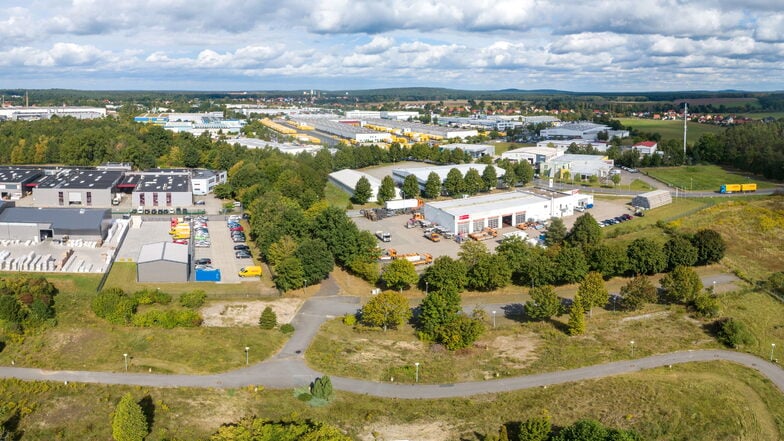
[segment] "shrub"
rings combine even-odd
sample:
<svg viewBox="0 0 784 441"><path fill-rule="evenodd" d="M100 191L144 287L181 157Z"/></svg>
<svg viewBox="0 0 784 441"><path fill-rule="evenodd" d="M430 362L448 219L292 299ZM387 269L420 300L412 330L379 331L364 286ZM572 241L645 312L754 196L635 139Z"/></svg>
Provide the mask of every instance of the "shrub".
<svg viewBox="0 0 784 441"><path fill-rule="evenodd" d="M259 324L262 329L269 330L273 329L277 324L277 317L275 313L269 305L262 312L259 320Z"/></svg>
<svg viewBox="0 0 784 441"><path fill-rule="evenodd" d="M285 334L290 334L294 332L295 330L294 326L288 323L287 323L280 326L280 331Z"/></svg>
<svg viewBox="0 0 784 441"><path fill-rule="evenodd" d="M752 345L755 341L754 337L743 322L730 317L717 322L717 337L719 341L728 346L733 348L737 348L744 345Z"/></svg>
<svg viewBox="0 0 784 441"><path fill-rule="evenodd" d="M705 293L701 293L694 299L693 306L695 311L698 316L711 318L719 316L720 311L720 304L718 299L716 296Z"/></svg>
<svg viewBox="0 0 784 441"><path fill-rule="evenodd" d="M352 327L356 325L357 319L356 314L346 313L343 318L343 323L348 326L352 326Z"/></svg>
<svg viewBox="0 0 784 441"><path fill-rule="evenodd" d="M134 298L139 305L160 304L165 305L171 303L171 295L168 294L157 289L148 288L148 289L141 290L133 293L132 298Z"/></svg>
<svg viewBox="0 0 784 441"><path fill-rule="evenodd" d="M132 325L140 327L158 327L168 329L172 329L176 327L196 327L200 325L202 321L201 317L197 312L190 310L152 310L134 315L132 319Z"/></svg>
<svg viewBox="0 0 784 441"><path fill-rule="evenodd" d="M206 293L201 290L195 290L189 292L183 293L180 297L179 302L181 306L194 309L201 307L205 303L206 299Z"/></svg>
<svg viewBox="0 0 784 441"><path fill-rule="evenodd" d="M128 324L136 309L137 305L136 299L129 297L121 288L109 288L98 293L91 303L91 307L94 313L99 317L103 318L112 323L117 324Z"/></svg>
<svg viewBox="0 0 784 441"><path fill-rule="evenodd" d="M316 379L313 384L311 388L311 394L314 398L318 398L327 401L331 400L333 397L333 389L330 377L325 375Z"/></svg>

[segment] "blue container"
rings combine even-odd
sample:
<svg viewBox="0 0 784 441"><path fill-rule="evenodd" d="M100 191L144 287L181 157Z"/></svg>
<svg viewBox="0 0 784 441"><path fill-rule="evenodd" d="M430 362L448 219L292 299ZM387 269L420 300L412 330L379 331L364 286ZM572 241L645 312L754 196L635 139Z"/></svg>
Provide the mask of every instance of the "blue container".
<svg viewBox="0 0 784 441"><path fill-rule="evenodd" d="M213 282L219 282L221 279L221 274L219 269L196 269L195 274L195 280L201 282L201 281L208 282L206 281Z"/></svg>
<svg viewBox="0 0 784 441"><path fill-rule="evenodd" d="M587 207L585 208L590 209L594 207L594 204L590 203L585 206Z"/></svg>

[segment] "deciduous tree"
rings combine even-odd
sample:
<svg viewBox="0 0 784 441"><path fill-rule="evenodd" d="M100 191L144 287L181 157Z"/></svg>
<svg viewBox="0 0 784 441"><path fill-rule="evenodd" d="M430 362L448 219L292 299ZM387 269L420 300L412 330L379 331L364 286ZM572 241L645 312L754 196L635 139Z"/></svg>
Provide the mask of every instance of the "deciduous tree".
<svg viewBox="0 0 784 441"><path fill-rule="evenodd" d="M673 271L664 276L661 280L661 286L668 301L682 303L690 303L694 301L702 290L703 286L702 281L693 268L684 266L677 266Z"/></svg>
<svg viewBox="0 0 784 441"><path fill-rule="evenodd" d="M461 194L465 192L465 188L463 176L460 171L456 168L452 168L448 173L444 181L443 186L447 193L451 196L455 196Z"/></svg>
<svg viewBox="0 0 784 441"><path fill-rule="evenodd" d="M706 265L718 262L723 258L726 250L726 244L720 234L714 230L708 229L698 230L692 238L692 243L697 249L698 258L696 262L700 265Z"/></svg>
<svg viewBox="0 0 784 441"><path fill-rule="evenodd" d="M469 195L474 195L483 190L485 184L481 176L478 171L474 168L470 168L467 172L463 180L463 191Z"/></svg>
<svg viewBox="0 0 784 441"><path fill-rule="evenodd" d="M372 188L368 179L363 175L356 183L352 198L352 202L360 205L365 204L369 201L372 196Z"/></svg>
<svg viewBox="0 0 784 441"><path fill-rule="evenodd" d="M381 278L389 289L406 289L412 285L416 284L419 278L413 263L404 258L394 260L388 264L383 268Z"/></svg>
<svg viewBox="0 0 784 441"><path fill-rule="evenodd" d="M656 289L645 275L638 275L625 284L620 290L621 299L620 302L620 307L627 310L635 310L639 309L646 303L652 303L657 300Z"/></svg>
<svg viewBox="0 0 784 441"><path fill-rule="evenodd" d="M627 248L627 255L631 271L635 274L654 274L663 271L666 267L666 257L660 245L656 242L650 239L644 238L638 238L631 242Z"/></svg>
<svg viewBox="0 0 784 441"><path fill-rule="evenodd" d="M366 325L376 327L381 327L386 331L388 327L395 329L411 317L411 309L407 299L401 294L395 291L385 291L370 299L362 308L361 317L362 322Z"/></svg>
<svg viewBox="0 0 784 441"><path fill-rule="evenodd" d="M482 176L482 180L484 184L483 191L488 191L493 189L497 187L498 183L498 179L496 170L493 165L487 165L483 171Z"/></svg>
<svg viewBox="0 0 784 441"><path fill-rule="evenodd" d="M442 187L442 182L439 176L436 172L430 172L427 179L424 189L424 195L426 198L433 199L438 197L441 195Z"/></svg>
<svg viewBox="0 0 784 441"><path fill-rule="evenodd" d="M147 436L149 429L147 420L141 407L133 398L130 393L126 393L120 400L116 407L112 417L112 435L115 441L141 441Z"/></svg>
<svg viewBox="0 0 784 441"><path fill-rule="evenodd" d="M532 288L529 292L532 300L526 302L525 307L525 312L528 317L533 320L545 320L561 314L561 303L555 292L553 286L548 285Z"/></svg>
<svg viewBox="0 0 784 441"><path fill-rule="evenodd" d="M585 333L585 313L581 298L578 294L575 298L570 308L568 324L568 333L572 336L580 335Z"/></svg>
<svg viewBox="0 0 784 441"><path fill-rule="evenodd" d="M663 249L667 259L667 268L671 270L679 266L691 266L696 263L698 256L698 251L687 238L677 235L668 240L665 244Z"/></svg>
<svg viewBox="0 0 784 441"><path fill-rule="evenodd" d="M544 242L547 247L552 246L560 244L563 242L567 234L567 230L562 219L560 218L551 218L545 237Z"/></svg>
<svg viewBox="0 0 784 441"><path fill-rule="evenodd" d="M606 305L609 299L609 294L601 274L597 272L589 272L584 278L578 288L578 295L580 298L583 307L588 309L590 317L593 307L602 307Z"/></svg>
<svg viewBox="0 0 784 441"><path fill-rule="evenodd" d="M420 193L420 189L418 181L416 175L412 174L408 174L405 178L403 182L401 190L405 198L414 198L418 197ZM440 185L440 179L439 181L439 187Z"/></svg>
<svg viewBox="0 0 784 441"><path fill-rule="evenodd" d="M433 264L426 269L422 277L422 281L427 283L426 287L428 291L432 290L436 291L448 288L453 289L458 292L463 291L468 282L466 265L460 260L455 260L448 256L440 256L434 260Z"/></svg>
<svg viewBox="0 0 784 441"><path fill-rule="evenodd" d="M394 199L396 195L396 187L394 182L392 178L388 175L382 179L381 184L378 191L377 199L379 203L384 204L386 201Z"/></svg>
<svg viewBox="0 0 784 441"><path fill-rule="evenodd" d="M566 241L576 245L578 244L584 247L588 247L596 245L602 240L601 228L590 213L585 213L576 219L574 224L568 235L566 237Z"/></svg>
<svg viewBox="0 0 784 441"><path fill-rule="evenodd" d="M512 270L505 260L503 256L495 254L485 254L480 257L476 264L469 269L468 274L469 287L474 290L487 291L498 289L508 285L511 279Z"/></svg>

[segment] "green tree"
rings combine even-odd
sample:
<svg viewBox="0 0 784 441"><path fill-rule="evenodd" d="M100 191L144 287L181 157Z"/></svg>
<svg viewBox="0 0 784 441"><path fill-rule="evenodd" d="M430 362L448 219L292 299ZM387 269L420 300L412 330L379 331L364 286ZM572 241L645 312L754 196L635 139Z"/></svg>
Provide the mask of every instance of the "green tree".
<svg viewBox="0 0 784 441"><path fill-rule="evenodd" d="M555 292L554 287L550 285L546 285L532 288L529 292L532 300L525 302L525 311L527 316L533 320L545 320L561 314L561 303Z"/></svg>
<svg viewBox="0 0 784 441"><path fill-rule="evenodd" d="M580 297L578 294L575 298L573 303L570 308L568 324L568 331L569 335L574 336L584 334L586 329L585 318L585 311Z"/></svg>
<svg viewBox="0 0 784 441"><path fill-rule="evenodd" d="M115 409L112 418L112 436L115 441L141 441L147 436L149 429L148 422L140 405L135 401L130 393L126 393L120 400Z"/></svg>
<svg viewBox="0 0 784 441"><path fill-rule="evenodd" d="M580 420L565 428L557 435L553 437L553 441L605 441L608 435L608 431L607 428L597 421L588 419L584 420Z"/></svg>
<svg viewBox="0 0 784 441"><path fill-rule="evenodd" d="M514 236L502 239L501 243L496 248L496 253L504 258L507 266L512 270L513 277L518 278L519 280L520 273L524 268L528 259L532 251L532 247L518 236Z"/></svg>
<svg viewBox="0 0 784 441"><path fill-rule="evenodd" d="M638 238L631 242L627 248L627 255L631 271L635 274L654 274L663 271L666 267L666 257L660 245L656 242L647 238Z"/></svg>
<svg viewBox="0 0 784 441"><path fill-rule="evenodd" d="M2 320L17 324L21 323L24 314L20 305L16 297L14 295L0 295L0 320Z"/></svg>
<svg viewBox="0 0 784 441"><path fill-rule="evenodd" d="M487 165L483 171L481 176L484 184L483 191L488 191L493 189L497 187L498 183L498 179L496 170L493 165Z"/></svg>
<svg viewBox="0 0 784 441"><path fill-rule="evenodd" d="M715 295L702 292L694 298L693 306L695 311L698 316L703 317L711 318L719 316L720 312L720 303L718 299Z"/></svg>
<svg viewBox="0 0 784 441"><path fill-rule="evenodd" d="M460 171L456 168L452 168L448 173L444 181L443 186L446 191L450 196L455 196L464 193L465 191L464 179Z"/></svg>
<svg viewBox="0 0 784 441"><path fill-rule="evenodd" d="M432 199L436 198L440 196L442 191L442 182L439 176L436 172L430 172L426 181L424 189L424 196L427 198Z"/></svg>
<svg viewBox="0 0 784 441"><path fill-rule="evenodd" d="M315 283L328 277L334 266L334 259L326 244L321 239L304 239L299 243L294 256L299 259L302 265L303 271L307 277L307 281L311 283Z"/></svg>
<svg viewBox="0 0 784 441"><path fill-rule="evenodd" d="M271 422L255 417L246 417L235 423L224 425L213 435L208 440L213 441L351 441L352 437L343 434L338 428L310 420L300 421L293 421Z"/></svg>
<svg viewBox="0 0 784 441"><path fill-rule="evenodd" d="M480 261L480 259L489 254L489 251L486 244L480 241L469 240L462 244L458 253L459 258L469 270Z"/></svg>
<svg viewBox="0 0 784 441"><path fill-rule="evenodd" d="M468 284L471 289L482 291L489 291L498 289L508 285L510 283L512 272L512 268L507 265L503 256L496 254L485 254L480 257L476 264L471 267L468 272Z"/></svg>
<svg viewBox="0 0 784 441"><path fill-rule="evenodd" d="M378 192L377 199L379 203L384 204L386 201L394 199L396 196L396 187L394 182L392 178L388 175L383 178Z"/></svg>
<svg viewBox="0 0 784 441"><path fill-rule="evenodd" d="M481 176L478 171L474 168L470 168L467 172L463 180L463 192L464 192L470 195L474 195L483 190L485 184Z"/></svg>
<svg viewBox="0 0 784 441"><path fill-rule="evenodd" d="M755 341L754 335L750 332L747 326L742 321L729 317L728 318L721 320L717 325L718 330L717 337L720 342L732 348L736 348L753 345Z"/></svg>
<svg viewBox="0 0 784 441"><path fill-rule="evenodd" d="M269 330L274 329L277 325L277 317L275 313L270 306L266 306L262 312L259 320L259 324L262 329Z"/></svg>
<svg viewBox="0 0 784 441"><path fill-rule="evenodd" d="M578 288L578 295L580 298L583 307L588 309L590 317L591 316L593 307L602 307L606 305L609 299L609 293L605 285L601 274L597 272L589 272L584 278Z"/></svg>
<svg viewBox="0 0 784 441"><path fill-rule="evenodd" d="M614 185L615 186L619 185L621 181L621 175L619 174L614 174L610 178Z"/></svg>
<svg viewBox="0 0 784 441"><path fill-rule="evenodd" d="M545 236L544 243L548 247L560 244L563 242L567 234L567 230L563 221L561 218L555 217L551 219Z"/></svg>
<svg viewBox="0 0 784 441"><path fill-rule="evenodd" d="M279 263L285 259L294 256L298 245L294 238L288 235L285 235L277 241L271 244L265 254L267 262L274 267Z"/></svg>
<svg viewBox="0 0 784 441"><path fill-rule="evenodd" d="M205 303L206 299L206 293L202 290L196 290L192 291L186 292L180 296L179 301L180 305L184 307L193 309L201 307Z"/></svg>
<svg viewBox="0 0 784 441"><path fill-rule="evenodd" d="M582 250L578 247L574 246L564 245L555 257L555 265L557 273L557 280L562 283L568 284L575 283L583 279L588 271L588 265Z"/></svg>
<svg viewBox="0 0 784 441"><path fill-rule="evenodd" d="M522 185L532 182L534 175L534 170L531 164L527 161L519 161L515 169L515 173L519 180Z"/></svg>
<svg viewBox="0 0 784 441"><path fill-rule="evenodd" d="M693 268L684 266L677 266L674 270L663 277L660 282L666 298L669 302L690 303L694 301L702 290L703 286L701 279Z"/></svg>
<svg viewBox="0 0 784 441"><path fill-rule="evenodd" d="M574 224L568 235L565 238L567 242L585 247L593 246L599 243L602 237L601 228L590 213L585 213L576 219Z"/></svg>
<svg viewBox="0 0 784 441"><path fill-rule="evenodd" d="M534 248L530 254L525 267L520 274L520 281L526 285L539 286L552 283L556 280L557 269L553 260L548 254L539 248Z"/></svg>
<svg viewBox="0 0 784 441"><path fill-rule="evenodd" d="M329 401L333 398L334 394L333 388L330 377L326 375L316 378L311 388L311 395L315 398L317 398L325 401Z"/></svg>
<svg viewBox="0 0 784 441"><path fill-rule="evenodd" d="M723 258L726 251L726 244L719 233L710 229L699 230L692 238L692 243L697 250L698 257L697 264L702 265L706 265L718 262Z"/></svg>
<svg viewBox="0 0 784 441"><path fill-rule="evenodd" d="M351 199L354 203L362 205L367 203L373 195L372 194L372 188L368 179L363 175L357 182L354 191L353 195Z"/></svg>
<svg viewBox="0 0 784 441"><path fill-rule="evenodd" d="M654 303L657 299L656 289L647 277L642 275L638 275L621 287L620 292L621 298L620 303L620 307L627 310L635 310L639 309L646 303Z"/></svg>
<svg viewBox="0 0 784 441"><path fill-rule="evenodd" d="M617 244L600 244L591 248L589 253L590 257L589 261L589 265L592 270L600 272L606 278L622 275L628 270L628 260L626 248Z"/></svg>
<svg viewBox="0 0 784 441"><path fill-rule="evenodd" d="M426 283L426 287L428 291L432 290L436 291L449 288L459 292L463 291L468 282L467 269L464 263L460 260L455 260L448 256L440 256L434 260L433 264L426 269L422 277L422 282Z"/></svg>
<svg viewBox="0 0 784 441"><path fill-rule="evenodd" d="M127 324L136 310L137 304L136 300L127 295L121 288L107 288L98 293L91 303L91 307L93 311L97 316L105 319L111 323L118 324Z"/></svg>
<svg viewBox="0 0 784 441"><path fill-rule="evenodd" d="M767 280L764 285L769 289L775 293L780 295L784 295L784 272L781 271L771 274Z"/></svg>
<svg viewBox="0 0 784 441"><path fill-rule="evenodd" d="M405 198L414 198L418 197L420 193L420 189L419 184L417 177L413 174L408 174L405 178L403 182L401 190ZM438 184L440 188L440 179Z"/></svg>
<svg viewBox="0 0 784 441"><path fill-rule="evenodd" d="M301 287L304 283L305 275L301 262L294 256L283 259L275 268L275 274L273 279L277 288L285 292Z"/></svg>
<svg viewBox="0 0 784 441"><path fill-rule="evenodd" d="M666 242L663 249L667 259L667 268L671 270L679 266L691 266L696 263L698 256L698 251L687 238L679 235L674 237L673 237Z"/></svg>
<svg viewBox="0 0 784 441"><path fill-rule="evenodd" d="M546 416L529 418L522 422L519 427L518 434L518 441L548 441L552 429L549 415L544 415Z"/></svg>
<svg viewBox="0 0 784 441"><path fill-rule="evenodd" d="M397 290L400 289L406 289L412 285L416 284L419 278L413 263L404 258L400 258L392 261L383 268L381 277L387 287Z"/></svg>
<svg viewBox="0 0 784 441"><path fill-rule="evenodd" d="M422 333L429 338L434 339L438 329L454 321L461 310L461 299L458 291L451 287L448 287L437 290L430 291L425 297L420 305L420 312L418 316L419 327Z"/></svg>
<svg viewBox="0 0 784 441"><path fill-rule="evenodd" d="M363 307L361 313L361 320L366 326L381 327L386 331L389 328L396 328L404 323L411 317L411 309L407 299L401 294L395 291L385 291L370 299Z"/></svg>
<svg viewBox="0 0 784 441"><path fill-rule="evenodd" d="M434 336L434 340L444 345L447 349L452 350L463 349L473 344L476 340L484 331L484 325L482 320L469 317L462 313L454 316L452 320L437 328Z"/></svg>

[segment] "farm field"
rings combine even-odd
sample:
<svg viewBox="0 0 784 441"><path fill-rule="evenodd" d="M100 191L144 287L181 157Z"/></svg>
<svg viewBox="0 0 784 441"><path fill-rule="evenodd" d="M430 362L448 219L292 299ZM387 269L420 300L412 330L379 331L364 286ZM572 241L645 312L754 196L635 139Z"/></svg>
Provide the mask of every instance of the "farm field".
<svg viewBox="0 0 784 441"><path fill-rule="evenodd" d="M657 132L662 136L662 140L672 139L683 140L683 121L671 120L659 120L632 118L617 118L625 127L631 127L646 132ZM726 130L722 127L713 125L688 122L687 143L695 143L702 135L710 133L720 133Z"/></svg>
<svg viewBox="0 0 784 441"><path fill-rule="evenodd" d="M655 167L642 169L643 172L671 186L680 188L685 190L704 191L718 191L721 185L725 184L742 183L757 183L758 188L772 188L776 186L769 182L762 180L758 180L752 175L747 173L731 171L716 165L699 165L695 166L665 167Z"/></svg>

